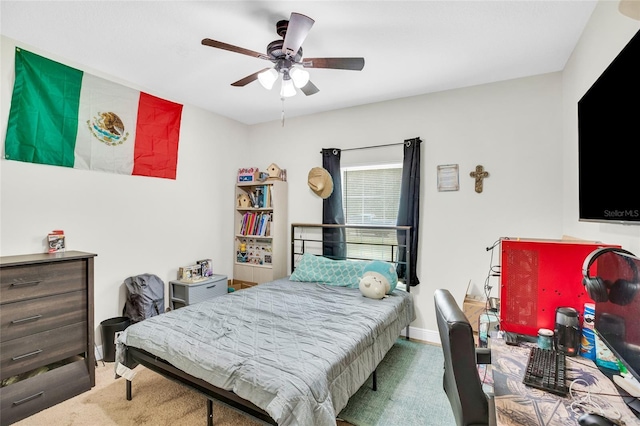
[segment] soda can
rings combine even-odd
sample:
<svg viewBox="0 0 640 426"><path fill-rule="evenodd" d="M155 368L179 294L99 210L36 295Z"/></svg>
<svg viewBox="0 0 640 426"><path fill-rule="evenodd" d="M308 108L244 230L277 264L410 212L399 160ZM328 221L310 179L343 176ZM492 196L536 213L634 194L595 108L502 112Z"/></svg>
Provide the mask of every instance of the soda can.
<svg viewBox="0 0 640 426"><path fill-rule="evenodd" d="M580 355L588 359L595 360L596 358L596 345L594 328L595 316L595 303L584 303L583 321L580 351Z"/></svg>
<svg viewBox="0 0 640 426"><path fill-rule="evenodd" d="M595 333L593 329L583 328L582 333L580 349L580 355L587 359L596 360L596 350Z"/></svg>
<svg viewBox="0 0 640 426"><path fill-rule="evenodd" d="M583 329L586 328L592 330L594 329L595 315L595 303L584 303L583 324Z"/></svg>

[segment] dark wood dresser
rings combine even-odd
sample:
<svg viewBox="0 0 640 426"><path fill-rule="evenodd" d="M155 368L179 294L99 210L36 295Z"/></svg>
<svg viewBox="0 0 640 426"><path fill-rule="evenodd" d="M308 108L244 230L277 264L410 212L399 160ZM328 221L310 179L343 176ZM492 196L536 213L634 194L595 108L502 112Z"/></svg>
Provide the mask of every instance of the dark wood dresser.
<svg viewBox="0 0 640 426"><path fill-rule="evenodd" d="M94 254L77 251L68 251L54 254L49 253L0 257L0 369L2 384L0 391L1 408L0 425L8 425L95 387L94 322Z"/></svg>

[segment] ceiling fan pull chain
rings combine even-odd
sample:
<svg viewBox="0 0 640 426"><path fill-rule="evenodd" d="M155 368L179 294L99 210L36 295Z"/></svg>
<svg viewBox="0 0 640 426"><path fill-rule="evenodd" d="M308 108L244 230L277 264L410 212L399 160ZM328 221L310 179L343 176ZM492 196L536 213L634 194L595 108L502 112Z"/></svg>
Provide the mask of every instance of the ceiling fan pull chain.
<svg viewBox="0 0 640 426"><path fill-rule="evenodd" d="M281 115L281 119L282 127L284 127L285 123L285 117L284 102L285 98L283 97L281 97L282 105Z"/></svg>

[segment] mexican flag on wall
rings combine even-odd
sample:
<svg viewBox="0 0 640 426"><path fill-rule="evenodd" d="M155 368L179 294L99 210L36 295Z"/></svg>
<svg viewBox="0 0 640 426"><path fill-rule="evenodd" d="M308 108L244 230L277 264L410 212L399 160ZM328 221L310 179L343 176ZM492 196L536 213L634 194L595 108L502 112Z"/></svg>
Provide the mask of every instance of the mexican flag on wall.
<svg viewBox="0 0 640 426"><path fill-rule="evenodd" d="M5 144L5 159L124 174L175 179L181 118L183 106L103 79L32 53L16 47L15 60L15 78Z"/></svg>

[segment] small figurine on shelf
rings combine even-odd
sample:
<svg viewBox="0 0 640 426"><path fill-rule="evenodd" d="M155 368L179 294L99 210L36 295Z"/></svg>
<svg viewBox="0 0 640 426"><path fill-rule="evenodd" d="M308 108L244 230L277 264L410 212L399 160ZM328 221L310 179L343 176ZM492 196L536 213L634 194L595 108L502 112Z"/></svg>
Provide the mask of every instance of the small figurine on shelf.
<svg viewBox="0 0 640 426"><path fill-rule="evenodd" d="M267 180L279 180L286 181L286 170L282 169L281 169L274 163L273 163L267 167L267 171L269 176Z"/></svg>
<svg viewBox="0 0 640 426"><path fill-rule="evenodd" d="M237 262L242 263L246 263L248 260L247 246L245 241L241 242L240 241L239 248L237 254Z"/></svg>
<svg viewBox="0 0 640 426"><path fill-rule="evenodd" d="M249 207L251 203L250 197L245 193L238 196L238 207L243 207L241 208Z"/></svg>

